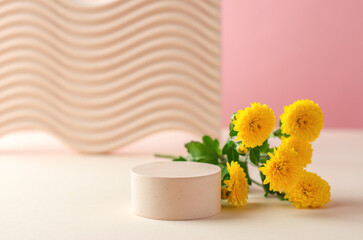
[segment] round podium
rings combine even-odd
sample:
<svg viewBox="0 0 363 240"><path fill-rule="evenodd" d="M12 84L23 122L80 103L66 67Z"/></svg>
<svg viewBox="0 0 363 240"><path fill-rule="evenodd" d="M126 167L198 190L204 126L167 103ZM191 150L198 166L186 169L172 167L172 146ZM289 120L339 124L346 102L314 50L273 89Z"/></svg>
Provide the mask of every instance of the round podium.
<svg viewBox="0 0 363 240"><path fill-rule="evenodd" d="M211 164L192 162L174 162L164 161L145 164L134 167L131 171L131 195L132 211L137 215L148 218L166 220L183 220L198 219L212 216L217 214L221 208L221 171L219 167Z"/></svg>

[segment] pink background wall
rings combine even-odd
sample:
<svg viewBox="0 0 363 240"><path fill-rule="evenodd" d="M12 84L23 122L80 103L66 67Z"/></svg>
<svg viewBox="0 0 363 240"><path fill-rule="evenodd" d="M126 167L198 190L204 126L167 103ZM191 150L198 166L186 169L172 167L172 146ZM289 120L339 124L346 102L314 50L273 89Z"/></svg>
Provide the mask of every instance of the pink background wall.
<svg viewBox="0 0 363 240"><path fill-rule="evenodd" d="M224 126L228 123L231 113L247 106L251 101L258 101L266 104L273 108L277 116L282 113L282 107L291 103L295 100L308 98L318 103L321 107L325 116L325 127L350 128L363 128L363 0L276 0L272 1L252 0L222 0L223 52L222 60L223 64L223 120Z"/></svg>

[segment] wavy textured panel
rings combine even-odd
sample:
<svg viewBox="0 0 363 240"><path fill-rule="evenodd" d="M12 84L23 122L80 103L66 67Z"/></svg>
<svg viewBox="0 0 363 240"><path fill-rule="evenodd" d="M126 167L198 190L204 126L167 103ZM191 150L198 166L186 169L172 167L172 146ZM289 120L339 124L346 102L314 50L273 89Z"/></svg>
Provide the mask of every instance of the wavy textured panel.
<svg viewBox="0 0 363 240"><path fill-rule="evenodd" d="M67 0L58 1L40 0L6 0L0 2L0 135L23 128L35 128L50 132L72 147L82 152L97 153L109 152L154 132L169 129L180 129L199 134L207 133L218 137L220 123L220 6L218 0L202 0L194 1L184 0L164 1L160 0L136 1L115 1L103 4L89 4Z"/></svg>

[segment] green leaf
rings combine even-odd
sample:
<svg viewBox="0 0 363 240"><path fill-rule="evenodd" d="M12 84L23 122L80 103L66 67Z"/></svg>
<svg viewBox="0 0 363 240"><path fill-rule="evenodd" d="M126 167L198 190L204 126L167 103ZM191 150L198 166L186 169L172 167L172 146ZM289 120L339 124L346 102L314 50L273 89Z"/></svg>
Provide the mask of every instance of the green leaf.
<svg viewBox="0 0 363 240"><path fill-rule="evenodd" d="M221 168L221 182L222 186L226 185L224 184L224 180L230 179L229 178L230 176L226 166L224 165L225 166L220 166Z"/></svg>
<svg viewBox="0 0 363 240"><path fill-rule="evenodd" d="M282 131L280 127L278 130L277 128L277 130L273 132L273 135L279 138L281 138L282 134Z"/></svg>
<svg viewBox="0 0 363 240"><path fill-rule="evenodd" d="M281 139L281 137L289 137L290 135L283 133L282 132L281 128L278 129L272 133L274 137L277 137Z"/></svg>
<svg viewBox="0 0 363 240"><path fill-rule="evenodd" d="M217 152L218 156L221 155L221 150L219 146L219 141L216 139L213 140L210 136L205 135L202 139L204 144L208 147L210 147L212 149L216 152Z"/></svg>
<svg viewBox="0 0 363 240"><path fill-rule="evenodd" d="M231 121L229 125L229 131L230 129L229 136L232 137L237 136L238 132L239 131L235 131L234 128L234 124L232 123L234 116L233 114L231 120Z"/></svg>
<svg viewBox="0 0 363 240"><path fill-rule="evenodd" d="M277 197L282 201L288 201L288 199L285 199L285 195L286 195L284 192L280 193L281 192L276 192Z"/></svg>
<svg viewBox="0 0 363 240"><path fill-rule="evenodd" d="M281 120L279 120L279 126L281 129L282 124Z"/></svg>
<svg viewBox="0 0 363 240"><path fill-rule="evenodd" d="M229 136L232 137L233 137L237 136L238 133L239 132L232 129L231 131L230 129Z"/></svg>
<svg viewBox="0 0 363 240"><path fill-rule="evenodd" d="M237 113L235 112L234 112L231 117L231 122L229 123L234 124L232 122L237 119L236 118Z"/></svg>
<svg viewBox="0 0 363 240"><path fill-rule="evenodd" d="M239 154L236 148L235 142L231 140L232 141L228 141L223 148L222 153L227 155L227 158L228 162L235 161L239 161Z"/></svg>
<svg viewBox="0 0 363 240"><path fill-rule="evenodd" d="M173 161L186 161L188 160L183 157L179 156L178 158L174 158Z"/></svg>
<svg viewBox="0 0 363 240"><path fill-rule="evenodd" d="M263 184L263 188L265 193L264 196L267 197L269 193L269 184ZM260 175L262 183L263 183L265 179L265 175L260 171L260 173L259 171Z"/></svg>
<svg viewBox="0 0 363 240"><path fill-rule="evenodd" d="M263 188L265 192L264 196L267 197L268 197L269 193L271 195L275 195L276 193L277 198L278 198L282 201L284 201L289 200L284 198L285 197L285 193L283 191L282 193L273 191L270 190L270 184L263 184ZM265 175L260 171L260 175L262 182L263 183L265 179Z"/></svg>
<svg viewBox="0 0 363 240"><path fill-rule="evenodd" d="M266 163L268 159L269 160L270 160L270 156L268 155L263 155L261 156L260 157L260 158L259 162L262 164Z"/></svg>
<svg viewBox="0 0 363 240"><path fill-rule="evenodd" d="M261 153L265 153L265 155L268 151L269 147L268 139L266 139L260 147L260 149Z"/></svg>
<svg viewBox="0 0 363 240"><path fill-rule="evenodd" d="M229 125L229 130L231 131L234 127L234 125L231 121Z"/></svg>
<svg viewBox="0 0 363 240"><path fill-rule="evenodd" d="M259 166L260 155L260 151L256 146L254 149L253 147L250 151L250 159L253 164L257 166Z"/></svg>
<svg viewBox="0 0 363 240"><path fill-rule="evenodd" d="M270 191L270 185L269 183L267 184L263 184L263 188L265 192L264 196L266 197L270 194L272 194L273 196L274 192L272 191ZM265 178L266 178L264 174L260 171L260 173L259 171L262 183L264 182Z"/></svg>
<svg viewBox="0 0 363 240"><path fill-rule="evenodd" d="M205 163L218 164L218 160L220 155L221 155L221 151L219 147L219 142L216 138L214 141L211 137L207 136L203 136L203 142L197 142L193 141L186 144L185 146L187 150L191 157L192 161L203 162Z"/></svg>
<svg viewBox="0 0 363 240"><path fill-rule="evenodd" d="M251 179L249 175L248 166L246 162L239 162L240 165L243 169L246 175L247 180L249 185L253 184L252 183Z"/></svg>
<svg viewBox="0 0 363 240"><path fill-rule="evenodd" d="M229 141L227 141L223 147L222 150L222 154L226 154L227 150L228 152L229 145Z"/></svg>

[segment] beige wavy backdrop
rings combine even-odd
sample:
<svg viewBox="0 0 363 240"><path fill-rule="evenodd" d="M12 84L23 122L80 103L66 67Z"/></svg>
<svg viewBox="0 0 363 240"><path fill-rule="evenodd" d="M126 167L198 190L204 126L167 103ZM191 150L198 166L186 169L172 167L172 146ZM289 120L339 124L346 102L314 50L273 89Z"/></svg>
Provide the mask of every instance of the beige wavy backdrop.
<svg viewBox="0 0 363 240"><path fill-rule="evenodd" d="M80 151L97 153L110 151L155 132L167 129L180 129L199 134L209 133L214 136L218 135L220 124L220 6L218 0L184 0L116 1L103 4L88 5L84 2L40 0L27 1L21 0L0 1L0 135L19 129L30 128L42 129L55 135L74 148Z"/></svg>

